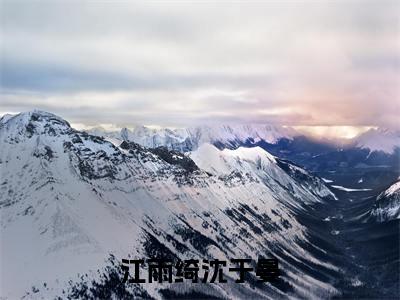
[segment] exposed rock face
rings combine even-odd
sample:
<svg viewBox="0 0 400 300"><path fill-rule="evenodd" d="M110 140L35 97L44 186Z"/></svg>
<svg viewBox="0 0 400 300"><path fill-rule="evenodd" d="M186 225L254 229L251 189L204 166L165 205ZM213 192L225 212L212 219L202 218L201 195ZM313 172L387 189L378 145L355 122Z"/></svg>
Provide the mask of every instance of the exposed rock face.
<svg viewBox="0 0 400 300"><path fill-rule="evenodd" d="M374 206L371 211L371 215L375 217L379 222L383 222L388 221L395 219L400 219L400 180L391 185L391 186L380 194L377 198Z"/></svg>

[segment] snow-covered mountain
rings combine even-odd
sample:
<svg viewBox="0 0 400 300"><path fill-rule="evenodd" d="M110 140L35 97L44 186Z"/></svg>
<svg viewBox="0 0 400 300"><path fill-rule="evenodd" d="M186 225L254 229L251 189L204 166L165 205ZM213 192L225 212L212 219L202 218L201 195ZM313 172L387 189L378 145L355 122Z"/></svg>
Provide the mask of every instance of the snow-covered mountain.
<svg viewBox="0 0 400 300"><path fill-rule="evenodd" d="M164 146L170 149L186 152L197 149L202 144L207 143L219 145L230 148L242 145L248 142L255 143L262 141L273 143L284 137L289 139L299 134L293 129L288 127L267 125L216 125L214 126L201 126L177 129L170 129L166 128L158 129L154 129L143 126L136 127L132 130L124 128L119 132L102 131L98 129L88 130L92 135L102 136L111 140L126 141L131 141L146 147L152 148Z"/></svg>
<svg viewBox="0 0 400 300"><path fill-rule="evenodd" d="M400 178L399 180L391 185L391 186L381 193L380 193L375 202L374 206L371 211L371 215L378 221L381 222L389 221L395 219L400 219Z"/></svg>
<svg viewBox="0 0 400 300"><path fill-rule="evenodd" d="M71 128L68 122L52 114L40 111L33 111L0 119L0 194L1 234L0 289L2 297L13 299L25 296L29 298L80 297L97 297L105 285L108 297L143 295L160 298L165 290L175 293L196 293L204 296L211 295L223 298L278 298L291 296L309 298L333 295L337 293L328 278L339 269L321 257L326 257L310 239L309 231L296 217L311 206L335 197L325 186L323 181L300 168L277 158L260 148L241 148L221 151L211 144L205 143L188 155L162 148L149 149L129 140L117 145L99 137ZM165 284L121 285L113 264L126 257L147 258L162 255L176 256L180 258L255 258L272 255L278 258L282 271L280 284L234 284L228 274L228 283L209 285ZM226 140L246 136L247 132L240 136L232 133ZM202 133L197 141L211 137ZM107 261L111 254L115 261Z"/></svg>
<svg viewBox="0 0 400 300"><path fill-rule="evenodd" d="M297 138L304 138L304 134L291 127L267 125L225 125L203 126L175 129L164 128L158 129L149 128L144 126L138 126L131 130L123 127L120 131L108 131L98 127L86 131L90 134L103 137L114 143L118 144L125 140L135 142L145 147L152 148L163 146L175 150L184 152L194 150L204 143L208 143L213 144L220 148L236 148L245 145L274 145L281 141L292 141ZM372 152L379 151L386 154L393 154L396 149L400 149L400 132L383 128L370 129L370 130L344 142L340 140L326 140L328 139L317 140L312 137L308 137L309 143L313 143L316 149L329 145L333 148L342 149L368 149Z"/></svg>
<svg viewBox="0 0 400 300"><path fill-rule="evenodd" d="M354 145L357 147L370 149L368 150L372 151L382 151L388 153L393 153L396 148L400 148L400 131L391 130L383 128L378 128L376 129L371 129L355 138L354 141Z"/></svg>

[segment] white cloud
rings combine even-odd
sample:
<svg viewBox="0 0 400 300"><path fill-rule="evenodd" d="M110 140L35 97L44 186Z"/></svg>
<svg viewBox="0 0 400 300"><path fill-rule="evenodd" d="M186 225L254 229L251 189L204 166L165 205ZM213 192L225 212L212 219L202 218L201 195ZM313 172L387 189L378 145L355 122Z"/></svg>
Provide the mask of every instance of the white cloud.
<svg viewBox="0 0 400 300"><path fill-rule="evenodd" d="M188 123L209 121L266 122L301 125L326 125L397 126L400 112L399 87L400 50L399 1L273 2L221 2L216 4L195 2L190 3L170 2L139 3L119 2L115 3L97 2L15 2L1 1L1 92L0 105L4 111L28 110L35 107L60 113L77 123L149 123L159 125L182 126Z"/></svg>

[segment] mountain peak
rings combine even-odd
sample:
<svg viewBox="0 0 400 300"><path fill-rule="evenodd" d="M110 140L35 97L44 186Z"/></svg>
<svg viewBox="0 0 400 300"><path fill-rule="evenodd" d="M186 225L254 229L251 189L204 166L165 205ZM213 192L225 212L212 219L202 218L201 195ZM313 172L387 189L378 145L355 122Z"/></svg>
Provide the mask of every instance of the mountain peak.
<svg viewBox="0 0 400 300"><path fill-rule="evenodd" d="M16 139L20 139L23 136L31 137L35 134L45 134L56 135L59 133L68 131L72 130L71 126L67 121L60 117L54 114L40 110L35 109L35 110L20 113L12 116L8 115L2 117L1 122L0 121L1 128L5 128L8 133L8 136Z"/></svg>
<svg viewBox="0 0 400 300"><path fill-rule="evenodd" d="M355 143L357 147L366 148L370 149L370 151L381 151L389 153L393 153L395 149L400 147L400 131L392 130L385 128L373 128L362 134L355 139Z"/></svg>
<svg viewBox="0 0 400 300"><path fill-rule="evenodd" d="M59 116L56 115L52 113L37 109L32 110L13 115L9 114L4 115L7 116L7 121L13 118L16 118L16 120L23 121L43 121L56 120L60 122L64 123L70 126L70 124L65 120Z"/></svg>

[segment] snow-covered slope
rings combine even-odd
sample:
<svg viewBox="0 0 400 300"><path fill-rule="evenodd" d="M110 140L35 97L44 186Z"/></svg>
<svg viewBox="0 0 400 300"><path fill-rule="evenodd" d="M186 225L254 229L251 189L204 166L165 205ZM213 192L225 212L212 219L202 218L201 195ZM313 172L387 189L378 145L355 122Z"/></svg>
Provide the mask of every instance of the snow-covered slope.
<svg viewBox="0 0 400 300"><path fill-rule="evenodd" d="M294 165L290 164L275 157L259 147L247 148L241 147L235 150L225 149L221 151L211 144L202 144L198 149L189 155L197 165L202 169L221 178L233 178L245 182L247 175L251 180L255 175L257 179L270 186L279 185L284 186L307 203L308 200L315 201L302 193L304 189L321 197L335 197L326 187L321 179L314 177L304 170ZM304 203L299 202L298 199L290 204L301 207ZM292 185L294 180L297 185ZM240 176L245 173L244 177Z"/></svg>
<svg viewBox="0 0 400 300"><path fill-rule="evenodd" d="M114 139L117 137L122 140L135 142L143 146L151 148L162 146L172 149L184 152L197 149L197 147L204 143L219 144L228 147L235 147L249 141L255 142L264 141L270 143L275 143L281 138L291 138L299 134L294 129L280 126L264 125L217 125L213 126L199 126L172 130L167 128L159 129L153 129L142 126L135 127L132 131L124 127L120 132L111 132L95 130L89 130L88 132L95 135Z"/></svg>
<svg viewBox="0 0 400 300"><path fill-rule="evenodd" d="M166 128L154 129L143 126L138 126L131 130L124 128L119 131L109 131L98 128L94 128L87 131L89 133L97 136L101 136L112 141L132 141L149 148L153 148L161 146L165 146L170 149L186 152L194 150L204 143L208 143L216 145L221 148L236 148L247 143L252 144L256 144L262 141L271 144L277 143L280 139L285 138L290 140L303 134L290 127L267 125L227 125L201 126L177 129L170 129ZM376 129L372 129L352 139L346 141L347 148L366 148L372 151L382 151L391 155L396 148L400 148L400 132L398 131L381 128ZM337 140L329 140L330 143L337 144Z"/></svg>
<svg viewBox="0 0 400 300"><path fill-rule="evenodd" d="M283 297L283 287L290 286L289 294L299 297L317 297L321 295L331 295L336 292L331 285L314 275L321 270L337 271L335 267L313 255L306 228L297 221L296 215L313 203L324 201L322 197L334 197L322 181L297 167L274 157L260 148L229 150L220 151L209 143L190 153L190 157L163 148L147 149L135 143L125 142L119 147L101 138L75 130L63 119L52 114L40 111L34 111L3 119L0 125L0 200L1 226L0 295L13 300L25 295L29 298L51 298L76 294L92 297L97 286L94 282L104 282L112 277L101 275L107 272L107 259L112 253L117 261L127 257L146 258L167 253L182 258L255 258L272 254L280 260L284 286L235 284L230 277L228 284L179 286L171 285L131 285L126 287L133 296L146 292L153 297L160 298L160 288L178 291L195 289L203 294L229 298L242 297ZM301 262L302 270L293 262Z"/></svg>
<svg viewBox="0 0 400 300"><path fill-rule="evenodd" d="M354 139L355 146L362 148L367 148L373 151L382 151L388 153L392 153L396 148L400 148L400 131L395 131L387 129L381 128L376 129L372 129L362 134Z"/></svg>
<svg viewBox="0 0 400 300"><path fill-rule="evenodd" d="M400 179L394 183L377 197L374 207L371 211L371 215L375 218L380 222L391 221L389 220L400 219Z"/></svg>

